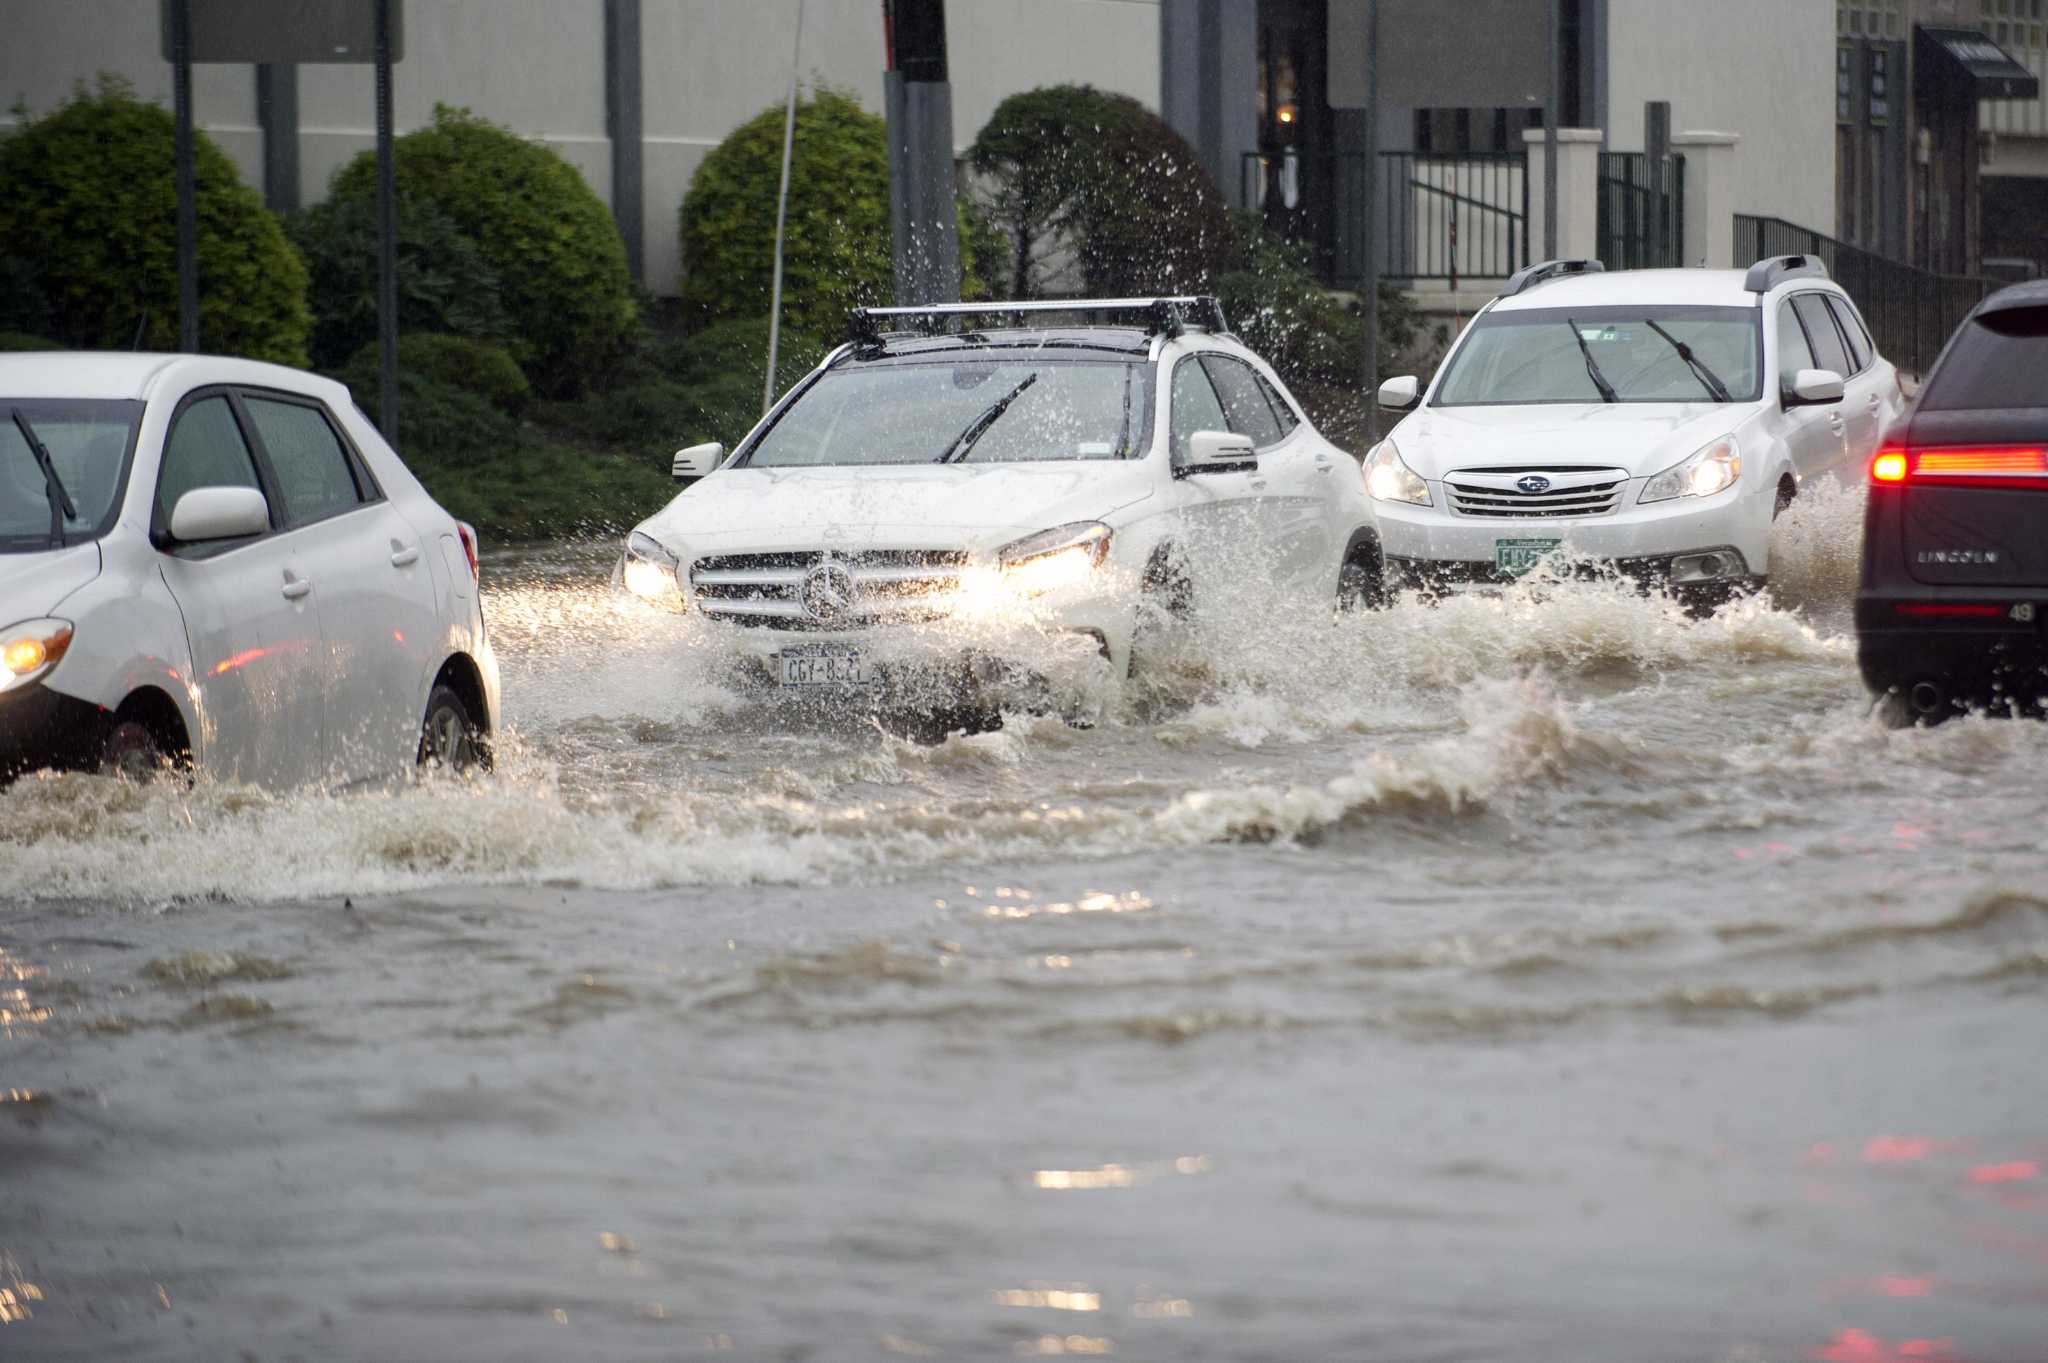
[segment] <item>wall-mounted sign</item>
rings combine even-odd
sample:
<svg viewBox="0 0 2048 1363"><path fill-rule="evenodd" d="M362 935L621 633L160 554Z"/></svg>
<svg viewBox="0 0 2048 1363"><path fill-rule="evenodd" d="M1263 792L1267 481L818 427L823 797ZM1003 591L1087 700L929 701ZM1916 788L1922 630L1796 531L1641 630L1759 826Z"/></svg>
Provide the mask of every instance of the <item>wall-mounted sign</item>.
<svg viewBox="0 0 2048 1363"><path fill-rule="evenodd" d="M184 0L189 7L190 60L197 63L267 64L367 64L375 62L375 8L371 0ZM391 5L391 60L400 61L403 55L403 2ZM174 60L171 32L171 0L160 0L162 55L166 61Z"/></svg>
<svg viewBox="0 0 2048 1363"><path fill-rule="evenodd" d="M1541 107L1549 90L1546 72L1546 5L1536 0L1378 0L1378 41L1380 100L1385 104L1437 108ZM1330 0L1328 12L1328 99L1332 107L1357 108L1366 104L1366 7L1362 0Z"/></svg>

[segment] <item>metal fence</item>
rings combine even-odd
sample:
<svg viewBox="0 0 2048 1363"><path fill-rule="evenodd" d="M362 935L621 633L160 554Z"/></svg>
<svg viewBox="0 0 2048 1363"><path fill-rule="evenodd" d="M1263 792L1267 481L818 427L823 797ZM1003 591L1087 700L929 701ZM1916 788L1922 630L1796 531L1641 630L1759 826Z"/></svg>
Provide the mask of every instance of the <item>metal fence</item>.
<svg viewBox="0 0 2048 1363"><path fill-rule="evenodd" d="M1643 153L1602 153L1598 156L1596 232L1598 256L1608 269L1675 267L1685 264L1683 231L1684 161L1678 154L1654 159Z"/></svg>
<svg viewBox="0 0 2048 1363"><path fill-rule="evenodd" d="M1245 153L1242 164L1242 198L1273 229L1310 246L1319 277L1330 287L1355 287L1363 280L1367 249L1377 244L1380 277L1398 282L1443 281L1455 289L1460 279L1502 279L1528 262L1528 178L1524 153L1432 153L1389 151L1378 153L1372 224L1366 220L1368 157L1364 152L1307 157L1290 154Z"/></svg>
<svg viewBox="0 0 2048 1363"><path fill-rule="evenodd" d="M1738 263L1787 254L1819 255L1833 278L1851 295L1869 326L1881 354L1909 373L1923 376L1954 329L1980 300L1999 285L1999 281L1975 276L1940 275L1899 262L1780 219L1737 214L1734 220L1735 256Z"/></svg>

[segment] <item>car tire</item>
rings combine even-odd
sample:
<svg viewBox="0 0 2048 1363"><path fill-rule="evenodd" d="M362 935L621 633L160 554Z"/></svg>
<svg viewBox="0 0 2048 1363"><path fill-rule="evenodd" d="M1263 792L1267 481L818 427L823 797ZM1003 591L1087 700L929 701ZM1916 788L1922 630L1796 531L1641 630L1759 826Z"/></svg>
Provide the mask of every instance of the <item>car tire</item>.
<svg viewBox="0 0 2048 1363"><path fill-rule="evenodd" d="M1337 588L1337 608L1340 613L1382 609L1389 603L1381 570L1376 560L1355 554L1340 566Z"/></svg>
<svg viewBox="0 0 2048 1363"><path fill-rule="evenodd" d="M416 763L420 769L443 768L463 773L489 768L490 754L484 733L472 717L464 700L452 687L442 683L435 686L429 697L424 716Z"/></svg>
<svg viewBox="0 0 2048 1363"><path fill-rule="evenodd" d="M98 768L100 774L140 784L154 780L172 766L157 735L139 721L131 718L117 721L108 733L101 746Z"/></svg>

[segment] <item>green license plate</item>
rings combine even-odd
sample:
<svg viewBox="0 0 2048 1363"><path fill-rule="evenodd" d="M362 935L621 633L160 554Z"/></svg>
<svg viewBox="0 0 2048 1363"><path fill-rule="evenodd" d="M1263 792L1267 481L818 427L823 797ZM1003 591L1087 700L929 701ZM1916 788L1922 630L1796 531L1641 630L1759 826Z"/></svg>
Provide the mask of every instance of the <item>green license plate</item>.
<svg viewBox="0 0 2048 1363"><path fill-rule="evenodd" d="M1522 539L1500 539L1495 541L1495 561L1497 571L1509 576L1520 576L1534 568L1560 544L1561 540L1553 538L1526 538Z"/></svg>

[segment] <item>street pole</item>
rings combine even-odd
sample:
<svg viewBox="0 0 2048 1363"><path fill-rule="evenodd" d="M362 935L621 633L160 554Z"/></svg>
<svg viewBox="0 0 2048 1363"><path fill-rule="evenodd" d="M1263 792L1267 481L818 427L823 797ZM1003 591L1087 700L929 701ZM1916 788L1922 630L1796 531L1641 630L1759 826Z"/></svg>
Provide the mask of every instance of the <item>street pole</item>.
<svg viewBox="0 0 2048 1363"><path fill-rule="evenodd" d="M762 410L765 417L774 400L779 349L779 328L783 279L786 213L793 148L793 134L805 0L798 0L795 31L787 97L775 237L770 326Z"/></svg>
<svg viewBox="0 0 2048 1363"><path fill-rule="evenodd" d="M196 212L194 174L193 115L191 89L191 34L189 0L172 0L170 10L174 72L176 195L176 238L179 338L180 351L197 352L200 338L196 246Z"/></svg>
<svg viewBox="0 0 2048 1363"><path fill-rule="evenodd" d="M1365 153L1361 211L1363 219L1363 282L1366 343L1365 402L1367 444L1377 444L1379 432L1378 386L1380 361L1379 294L1380 262L1378 234L1378 207L1381 167L1378 145L1379 74L1378 69L1378 0L1366 0L1365 78L1366 90L1363 116Z"/></svg>
<svg viewBox="0 0 2048 1363"><path fill-rule="evenodd" d="M399 404L397 365L398 310L395 253L396 226L394 150L393 145L391 0L375 0L375 74L378 258L377 296L379 345L380 429L386 441L397 447Z"/></svg>
<svg viewBox="0 0 2048 1363"><path fill-rule="evenodd" d="M1544 197L1543 258L1547 260L1558 258L1558 153L1557 132L1559 116L1559 58L1558 31L1559 21L1558 0L1546 0L1546 66L1547 78L1544 113Z"/></svg>

